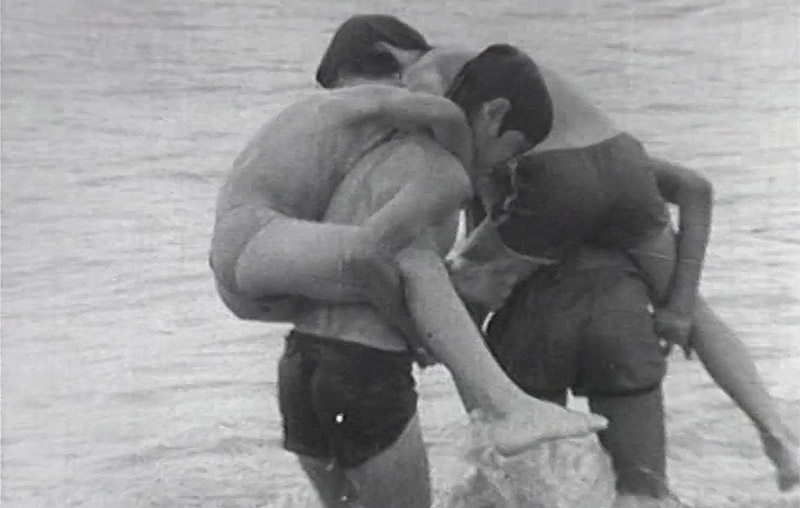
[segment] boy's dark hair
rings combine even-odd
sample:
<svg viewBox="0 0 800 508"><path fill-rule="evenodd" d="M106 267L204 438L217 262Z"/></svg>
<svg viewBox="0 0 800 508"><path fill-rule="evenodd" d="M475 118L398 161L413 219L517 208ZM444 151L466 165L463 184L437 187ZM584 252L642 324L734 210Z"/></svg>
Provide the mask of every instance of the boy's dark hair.
<svg viewBox="0 0 800 508"><path fill-rule="evenodd" d="M410 50L429 51L431 47L422 35L407 24L392 16L386 15L358 15L350 18L341 25L334 35L319 65L316 75L317 82L325 88L333 88L342 73L375 77L389 76L400 71L400 64L392 54L380 47L378 43L384 42L401 49Z"/></svg>
<svg viewBox="0 0 800 508"><path fill-rule="evenodd" d="M550 95L537 66L533 60L514 46L503 44L496 44L489 47L465 64L451 85L446 95L464 110L470 121L483 103L498 98L506 98L511 104L500 128L500 134L507 130L516 130L521 132L534 146L544 140L551 130L553 121L553 107Z"/></svg>

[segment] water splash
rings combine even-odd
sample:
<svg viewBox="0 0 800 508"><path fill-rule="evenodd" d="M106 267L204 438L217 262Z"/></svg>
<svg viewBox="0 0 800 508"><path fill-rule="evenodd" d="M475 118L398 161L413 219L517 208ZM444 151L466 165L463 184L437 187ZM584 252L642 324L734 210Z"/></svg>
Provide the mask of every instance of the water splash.
<svg viewBox="0 0 800 508"><path fill-rule="evenodd" d="M544 442L532 449L512 457L502 457L497 453L488 437L488 427L484 421L474 418L466 461L471 466L460 482L451 489L445 504L445 508L579 508L590 506L597 508L611 508L615 501L615 479L610 459L601 447L595 435L582 438L574 438Z"/></svg>
<svg viewBox="0 0 800 508"><path fill-rule="evenodd" d="M434 508L586 508L613 508L616 496L614 476L610 460L599 444L596 436L549 441L514 457L503 457L496 452L488 436L488 425L476 416L461 440L460 447L465 451L463 461L463 474L453 482L436 491ZM266 508L316 508L320 506L311 490L298 489L286 492L282 497Z"/></svg>
<svg viewBox="0 0 800 508"><path fill-rule="evenodd" d="M488 424L476 415L470 423L453 430L451 435L463 451L461 464L463 472L453 480L438 484L435 490L433 508L711 508L800 508L800 491L785 495L765 495L754 497L735 495L724 499L705 499L699 492L697 503L686 504L675 497L656 499L631 496L616 496L615 477L610 458L600 445L596 435L545 442L530 450L512 457L503 457L496 452L488 436ZM286 491L281 497L264 508L323 508L310 486Z"/></svg>

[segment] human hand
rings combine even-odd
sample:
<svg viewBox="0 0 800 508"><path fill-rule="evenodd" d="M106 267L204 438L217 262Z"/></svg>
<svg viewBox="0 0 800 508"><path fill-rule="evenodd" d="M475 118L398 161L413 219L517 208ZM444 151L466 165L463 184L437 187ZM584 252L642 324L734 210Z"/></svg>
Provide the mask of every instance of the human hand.
<svg viewBox="0 0 800 508"><path fill-rule="evenodd" d="M692 314L687 312L668 307L663 307L655 309L653 317L654 321L654 326L656 334L671 344L677 345L682 348L687 359L691 357L691 350L690 335L694 320Z"/></svg>

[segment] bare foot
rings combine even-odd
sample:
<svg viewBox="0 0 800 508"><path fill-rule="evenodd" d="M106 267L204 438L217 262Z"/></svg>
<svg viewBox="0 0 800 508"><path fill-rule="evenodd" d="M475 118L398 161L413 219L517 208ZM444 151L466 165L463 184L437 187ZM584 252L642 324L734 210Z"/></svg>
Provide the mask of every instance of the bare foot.
<svg viewBox="0 0 800 508"><path fill-rule="evenodd" d="M580 412L563 408L557 405L532 398L527 398L518 405L520 409L504 417L496 419L492 422L489 436L494 443L497 450L502 456L509 456L521 453L541 442L563 438L584 436L603 430L607 425L607 420L601 416L595 414Z"/></svg>
<svg viewBox="0 0 800 508"><path fill-rule="evenodd" d="M795 450L797 447L797 440L787 431L780 436L767 432L762 432L760 436L765 453L776 468L779 491L786 492L800 485L800 468Z"/></svg>

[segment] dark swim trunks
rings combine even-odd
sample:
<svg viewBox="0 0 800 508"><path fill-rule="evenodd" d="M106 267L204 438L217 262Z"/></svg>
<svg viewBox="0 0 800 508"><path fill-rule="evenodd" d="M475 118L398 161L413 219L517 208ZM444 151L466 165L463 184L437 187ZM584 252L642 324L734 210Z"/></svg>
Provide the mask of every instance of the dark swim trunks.
<svg viewBox="0 0 800 508"><path fill-rule="evenodd" d="M323 460L332 460L340 467L347 469L355 468L390 447L401 435L416 412L417 396L409 354L384 351L353 343L293 331L287 336L285 350L279 364L279 406L283 418L284 448L294 453Z"/></svg>
<svg viewBox="0 0 800 508"><path fill-rule="evenodd" d="M628 250L641 241L654 237L664 229L669 219L666 203L660 194L650 158L639 141L627 134L621 134L597 144L579 149L564 149L533 153L524 156L507 172L509 195L499 212L500 223L498 230L505 245L524 255L560 259L582 244L614 249Z"/></svg>
<svg viewBox="0 0 800 508"><path fill-rule="evenodd" d="M624 260L612 266L578 267L573 257L562 264L541 268L528 280L517 287L503 308L494 317L488 327L487 344L495 357L512 380L531 395L549 399L552 394L563 393L570 387L576 395L629 395L649 391L660 384L666 371L666 360L663 347L655 332L645 283L641 280L632 264L626 262L621 254L590 251L592 256L618 256Z"/></svg>

